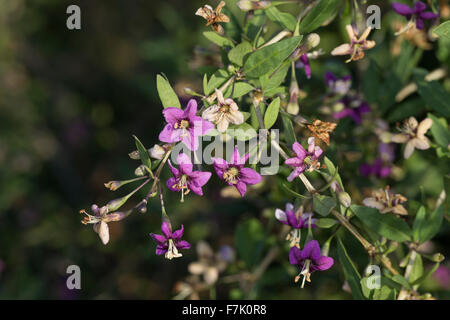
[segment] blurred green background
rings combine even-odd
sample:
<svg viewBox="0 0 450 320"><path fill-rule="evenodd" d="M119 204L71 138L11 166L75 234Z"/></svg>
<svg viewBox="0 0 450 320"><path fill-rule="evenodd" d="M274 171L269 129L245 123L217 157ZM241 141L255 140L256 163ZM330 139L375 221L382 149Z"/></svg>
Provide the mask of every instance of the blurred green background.
<svg viewBox="0 0 450 320"><path fill-rule="evenodd" d="M183 93L183 87L201 88L201 73L195 71L202 57L213 66L219 62L202 55L197 46L209 47L209 43L202 35L205 20L193 14L205 1L168 0L164 1L132 0L85 0L73 1L51 0L0 1L0 299L117 299L161 299L174 297L174 284L188 275L186 264L195 259L195 249L186 252L184 259L169 261L154 255L155 246L148 234L159 230L160 214L158 200L151 201L147 214L134 214L124 221L110 224L111 240L107 246L103 245L91 228L82 225L79 210L93 203L103 204L116 196L103 187L103 182L131 177L137 164L126 155L135 149L132 134L137 135L148 148L156 143L158 134L163 125L160 104L155 85L156 73L164 72L182 99L187 100ZM215 249L224 244L233 245L234 232L237 222L252 216L257 218L268 204L256 197L238 201L220 198L220 187L212 183L208 187L208 197L191 196L181 207L176 197L169 198L167 208L176 225L185 223L187 240L194 244L201 239L207 239ZM260 285L258 298L277 299L294 299L313 298L336 299L351 298L350 294L341 290L343 277L337 267L318 276L309 288L302 290L294 283L284 264L274 264ZM71 4L80 5L82 14L82 30L72 32L66 28L66 7ZM66 267L73 264L79 265L82 273L82 290L66 290ZM217 298L242 298L231 284L218 287ZM441 297L448 297L448 278L446 286L431 278L427 287ZM349 238L352 254L361 256L361 268L367 260L361 248ZM441 235L441 243L448 243L448 236ZM335 42L325 43L324 48L332 47Z"/></svg>

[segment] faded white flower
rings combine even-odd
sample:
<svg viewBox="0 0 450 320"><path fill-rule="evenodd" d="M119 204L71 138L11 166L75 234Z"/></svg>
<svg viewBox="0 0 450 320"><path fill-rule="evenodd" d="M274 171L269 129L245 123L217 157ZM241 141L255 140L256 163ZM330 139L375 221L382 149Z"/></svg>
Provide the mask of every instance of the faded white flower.
<svg viewBox="0 0 450 320"><path fill-rule="evenodd" d="M93 229L99 236L103 244L106 245L109 241L109 231L108 222L119 221L126 217L126 213L122 212L116 212L108 214L109 210L107 206L103 206L100 208L95 204L91 206L91 208L93 215L88 214L85 210L81 210L80 213L84 213L86 216L82 221L83 224L93 224Z"/></svg>
<svg viewBox="0 0 450 320"><path fill-rule="evenodd" d="M196 249L199 261L194 262L190 263L188 267L189 272L194 275L202 275L204 280L207 285L213 285L217 280L220 272L224 271L227 265L227 263L233 260L233 253L231 248L227 247L222 247L220 251L215 254L209 245L209 244L201 240L197 245Z"/></svg>
<svg viewBox="0 0 450 320"><path fill-rule="evenodd" d="M227 129L230 123L237 125L244 123L244 118L243 114L239 110L237 104L230 98L224 99L222 91L215 89L217 97L217 104L213 105L209 107L202 113L202 117L206 120L210 121L216 124L219 132L225 132Z"/></svg>
<svg viewBox="0 0 450 320"><path fill-rule="evenodd" d="M368 35L369 36L371 29L370 27L366 28L366 29L359 38L351 25L347 25L346 29L350 42L350 43L343 44L335 48L331 53L333 55L348 55L352 56L345 62L356 61L361 59L365 56L364 51L373 48L375 45L375 41L371 40L367 40Z"/></svg>
<svg viewBox="0 0 450 320"><path fill-rule="evenodd" d="M406 146L404 150L404 158L408 159L416 148L420 150L424 150L430 148L429 140L425 135L432 125L432 119L428 118L421 121L419 125L418 121L414 117L410 117L409 119L405 121L403 127L400 129L401 133L397 134L393 134L391 137L391 141L397 143L406 143Z"/></svg>
<svg viewBox="0 0 450 320"><path fill-rule="evenodd" d="M395 194L391 192L389 186L387 186L386 189L379 189L372 192L372 197L366 198L363 200L363 204L368 207L375 208L379 210L383 214L391 212L395 214L402 215L406 215L408 214L407 210L403 207L402 203L406 202L407 200L403 195L399 194Z"/></svg>

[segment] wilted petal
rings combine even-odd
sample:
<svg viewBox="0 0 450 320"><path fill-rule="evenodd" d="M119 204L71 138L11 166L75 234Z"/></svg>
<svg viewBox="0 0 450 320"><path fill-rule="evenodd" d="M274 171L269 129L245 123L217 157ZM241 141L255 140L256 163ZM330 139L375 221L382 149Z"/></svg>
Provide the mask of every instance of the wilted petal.
<svg viewBox="0 0 450 320"><path fill-rule="evenodd" d="M332 50L331 55L335 56L336 55L347 55L352 53L350 44L343 44Z"/></svg>
<svg viewBox="0 0 450 320"><path fill-rule="evenodd" d="M206 269L206 265L200 262L193 262L188 265L188 271L192 274L196 275L200 275L204 273Z"/></svg>
<svg viewBox="0 0 450 320"><path fill-rule="evenodd" d="M218 131L223 133L224 132L228 129L229 123L228 118L225 116L224 116L216 123L217 125L217 129Z"/></svg>
<svg viewBox="0 0 450 320"><path fill-rule="evenodd" d="M101 220L98 232L100 238L103 244L106 245L109 241L109 228L107 223Z"/></svg>
<svg viewBox="0 0 450 320"><path fill-rule="evenodd" d="M217 105L213 105L209 107L202 113L202 117L207 120L210 121L215 122L216 120L217 114L218 112L220 107Z"/></svg>
<svg viewBox="0 0 450 320"><path fill-rule="evenodd" d="M406 144L404 151L404 158L407 159L411 156L414 150L415 146L415 139L411 140Z"/></svg>
<svg viewBox="0 0 450 320"><path fill-rule="evenodd" d="M385 208L385 206L381 203L376 200L376 198L368 197L370 198L366 198L363 200L363 204L368 207L375 208L379 210L381 210Z"/></svg>
<svg viewBox="0 0 450 320"><path fill-rule="evenodd" d="M407 211L402 205L398 204L399 205L394 206L392 212L396 214L405 215L409 214L408 213Z"/></svg>
<svg viewBox="0 0 450 320"><path fill-rule="evenodd" d="M412 140L411 141L414 145L414 147L420 150L425 150L429 148L430 148L430 146L428 138L424 137L420 138L415 138Z"/></svg>
<svg viewBox="0 0 450 320"><path fill-rule="evenodd" d="M233 110L231 110L226 116L230 122L236 125L242 124L244 122L244 118L243 114L239 111Z"/></svg>
<svg viewBox="0 0 450 320"><path fill-rule="evenodd" d="M404 143L408 141L410 137L408 134L398 133L400 134L393 134L391 137L391 142L400 143Z"/></svg>
<svg viewBox="0 0 450 320"><path fill-rule="evenodd" d="M219 274L219 273L216 267L208 267L204 274L204 279L207 284L210 285L216 282L218 278Z"/></svg>
<svg viewBox="0 0 450 320"><path fill-rule="evenodd" d="M427 118L423 120L422 120L419 125L417 129L417 136L419 137L423 137L425 134L431 127L433 123L432 119L431 118Z"/></svg>

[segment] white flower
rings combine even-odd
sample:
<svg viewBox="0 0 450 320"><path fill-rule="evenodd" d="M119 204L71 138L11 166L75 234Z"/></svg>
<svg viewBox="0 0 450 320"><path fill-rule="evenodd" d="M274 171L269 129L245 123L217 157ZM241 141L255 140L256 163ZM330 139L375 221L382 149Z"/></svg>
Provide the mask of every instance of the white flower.
<svg viewBox="0 0 450 320"><path fill-rule="evenodd" d="M401 129L401 133L392 135L391 141L397 143L407 143L404 152L404 158L408 159L416 148L420 150L424 150L430 148L429 140L425 135L432 125L432 119L428 118L421 121L420 125L414 117L410 117L404 124L403 128Z"/></svg>
<svg viewBox="0 0 450 320"><path fill-rule="evenodd" d="M224 99L223 94L219 89L215 89L217 97L217 104L213 105L208 108L202 113L202 117L206 120L210 121L216 124L219 132L225 132L227 129L230 123L237 125L244 123L244 118L243 114L239 110L237 104L230 98Z"/></svg>

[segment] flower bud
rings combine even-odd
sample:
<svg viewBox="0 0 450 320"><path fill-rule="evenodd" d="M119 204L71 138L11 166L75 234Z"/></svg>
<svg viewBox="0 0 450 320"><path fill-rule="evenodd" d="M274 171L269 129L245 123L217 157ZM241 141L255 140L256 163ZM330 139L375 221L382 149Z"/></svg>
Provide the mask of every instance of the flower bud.
<svg viewBox="0 0 450 320"><path fill-rule="evenodd" d="M340 202L343 206L347 208L350 207L351 203L351 199L350 195L346 192L339 192L338 194L338 198Z"/></svg>
<svg viewBox="0 0 450 320"><path fill-rule="evenodd" d="M106 183L104 183L105 187L111 190L111 191L115 191L116 190L121 186L122 186L122 182L120 181L110 181Z"/></svg>
<svg viewBox="0 0 450 320"><path fill-rule="evenodd" d="M161 160L164 156L166 152L166 151L164 148L157 144L156 144L151 148L149 150L150 156L155 159L157 159Z"/></svg>
<svg viewBox="0 0 450 320"><path fill-rule="evenodd" d="M286 111L291 114L296 116L299 112L299 106L298 102L299 88L297 83L294 79L291 83L290 90L289 89L290 94L290 98Z"/></svg>
<svg viewBox="0 0 450 320"><path fill-rule="evenodd" d="M135 170L135 172L134 172L136 176L144 176L147 172L147 171L144 165L142 165L138 166Z"/></svg>
<svg viewBox="0 0 450 320"><path fill-rule="evenodd" d="M136 160L140 160L140 156L138 151L136 150L128 154L131 159Z"/></svg>
<svg viewBox="0 0 450 320"><path fill-rule="evenodd" d="M237 2L237 6L243 11L248 11L253 10L264 9L269 7L271 3L269 2L271 1L264 1L246 0L241 0Z"/></svg>
<svg viewBox="0 0 450 320"><path fill-rule="evenodd" d="M441 253L437 253L432 256L432 261L435 262L439 262L439 263L443 261L445 259L444 255L441 254Z"/></svg>
<svg viewBox="0 0 450 320"><path fill-rule="evenodd" d="M109 201L106 205L107 210L108 208L108 212L113 212L117 210L129 199L130 195L126 195L126 196L116 199Z"/></svg>
<svg viewBox="0 0 450 320"><path fill-rule="evenodd" d="M320 41L320 36L316 33L312 33L308 35L307 38L306 42L307 48L308 51L314 48L319 45Z"/></svg>

